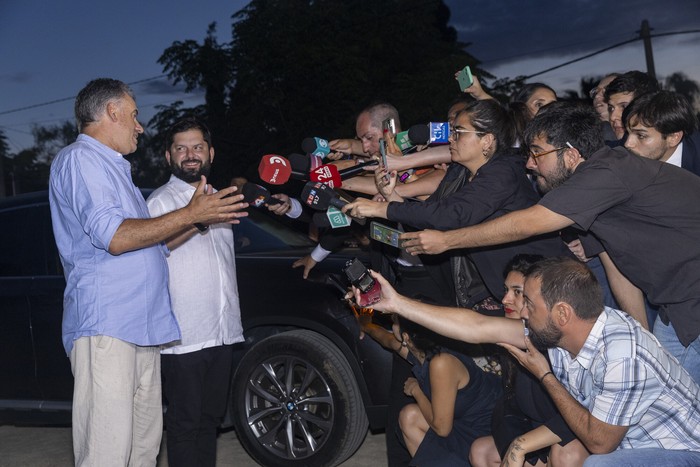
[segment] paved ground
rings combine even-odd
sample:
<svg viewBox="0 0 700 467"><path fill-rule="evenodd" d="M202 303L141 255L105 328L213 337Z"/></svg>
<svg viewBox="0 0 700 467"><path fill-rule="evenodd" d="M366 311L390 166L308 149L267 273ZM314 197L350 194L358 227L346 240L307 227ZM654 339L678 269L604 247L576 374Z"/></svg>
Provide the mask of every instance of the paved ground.
<svg viewBox="0 0 700 467"><path fill-rule="evenodd" d="M73 461L70 428L58 427L26 427L0 426L0 467L68 467L73 465ZM254 462L242 448L236 438L234 430L230 430L221 434L218 440L217 461L217 467L255 467L259 464ZM360 449L341 467L386 467L385 446L385 434L373 435L369 433ZM163 447L158 462L158 467L166 467L168 460Z"/></svg>

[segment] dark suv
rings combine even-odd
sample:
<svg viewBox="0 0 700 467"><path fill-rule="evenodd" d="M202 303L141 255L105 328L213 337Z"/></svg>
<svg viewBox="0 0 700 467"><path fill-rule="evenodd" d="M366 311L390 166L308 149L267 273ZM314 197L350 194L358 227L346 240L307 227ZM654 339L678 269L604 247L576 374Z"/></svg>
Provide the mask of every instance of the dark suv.
<svg viewBox="0 0 700 467"><path fill-rule="evenodd" d="M250 216L235 226L237 273L245 338L236 359L227 421L235 426L239 440L254 459L264 465L336 465L349 457L364 440L368 425L373 429L383 429L389 388L390 355L370 339L358 340L359 328L351 311L341 300L341 293L329 279L329 273L338 276L347 259L364 254L359 249L350 248L328 258L313 269L308 280L290 265L314 246L308 238L264 212L250 208ZM66 423L70 421L73 376L61 342L62 299L65 281L52 233L47 192L38 192L0 200L0 308L2 315L0 340L0 423Z"/></svg>

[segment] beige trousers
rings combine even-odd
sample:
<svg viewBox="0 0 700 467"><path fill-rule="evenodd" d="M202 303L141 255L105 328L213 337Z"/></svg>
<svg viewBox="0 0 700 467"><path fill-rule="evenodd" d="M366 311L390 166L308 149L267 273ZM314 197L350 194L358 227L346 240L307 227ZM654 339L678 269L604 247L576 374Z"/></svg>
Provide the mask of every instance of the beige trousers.
<svg viewBox="0 0 700 467"><path fill-rule="evenodd" d="M76 466L114 467L135 466L155 466L163 431L159 348L137 346L109 336L91 336L77 339L71 352L70 359L75 383L73 400L72 423L73 444Z"/></svg>

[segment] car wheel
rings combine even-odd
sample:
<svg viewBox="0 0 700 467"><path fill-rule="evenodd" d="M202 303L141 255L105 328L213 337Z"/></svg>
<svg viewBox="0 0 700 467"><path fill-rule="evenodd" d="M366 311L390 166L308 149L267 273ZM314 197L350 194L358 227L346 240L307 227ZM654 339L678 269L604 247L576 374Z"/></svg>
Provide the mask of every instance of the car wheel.
<svg viewBox="0 0 700 467"><path fill-rule="evenodd" d="M233 420L237 435L242 445L257 462L265 466L334 466L342 462L355 452L366 436L368 423L358 386L345 357L328 339L312 331L294 330L266 338L248 351L242 359L233 379L231 397Z"/></svg>

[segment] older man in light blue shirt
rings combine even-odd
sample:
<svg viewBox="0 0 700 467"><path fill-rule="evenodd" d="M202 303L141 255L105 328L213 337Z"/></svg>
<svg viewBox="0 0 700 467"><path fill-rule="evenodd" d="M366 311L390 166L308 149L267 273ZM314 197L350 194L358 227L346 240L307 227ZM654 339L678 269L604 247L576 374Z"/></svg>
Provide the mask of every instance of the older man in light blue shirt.
<svg viewBox="0 0 700 467"><path fill-rule="evenodd" d="M92 80L77 96L75 108L80 134L76 142L61 150L52 163L49 192L54 233L67 283L64 298L63 342L70 359L75 381L73 401L73 440L76 465L106 466L155 465L162 434L162 419L159 346L180 338L180 331L171 309L167 285L168 274L163 241L188 229L195 223L205 225L221 222L235 222L241 208L241 195L224 199L233 189L207 194L204 176L188 205L167 215L151 219L142 196L131 180L130 165L122 156L136 151L138 136L144 131L137 119L138 111L131 90L122 82L110 79Z"/></svg>

